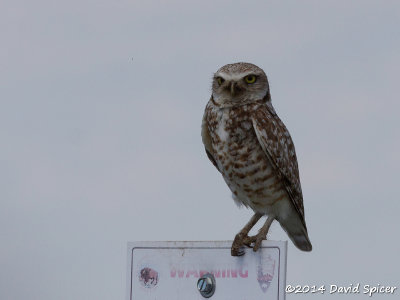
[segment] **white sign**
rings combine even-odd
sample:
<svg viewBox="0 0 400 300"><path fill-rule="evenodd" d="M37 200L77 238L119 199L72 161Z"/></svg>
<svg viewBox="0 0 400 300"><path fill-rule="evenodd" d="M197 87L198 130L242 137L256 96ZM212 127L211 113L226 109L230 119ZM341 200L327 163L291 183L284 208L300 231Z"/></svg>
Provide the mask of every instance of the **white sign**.
<svg viewBox="0 0 400 300"><path fill-rule="evenodd" d="M259 300L263 299L274 300L285 300L287 242L263 241L262 247L256 253L250 248L246 249L245 255L240 257L232 257L230 252L232 241L210 242L133 242L128 244L127 300L206 300L197 289L197 280L206 273L214 274L216 287L215 294L208 299L215 300Z"/></svg>

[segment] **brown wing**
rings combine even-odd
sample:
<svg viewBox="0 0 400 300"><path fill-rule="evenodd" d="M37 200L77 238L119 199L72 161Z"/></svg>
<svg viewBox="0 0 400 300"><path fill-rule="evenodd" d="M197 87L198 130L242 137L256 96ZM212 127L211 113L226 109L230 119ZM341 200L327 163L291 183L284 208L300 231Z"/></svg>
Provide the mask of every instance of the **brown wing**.
<svg viewBox="0 0 400 300"><path fill-rule="evenodd" d="M213 150L212 145L211 138L207 124L207 119L209 110L209 106L207 105L206 109L203 116L202 124L202 128L201 132L203 144L204 144L206 153L211 162L213 163L216 168L220 171L218 167L215 159L213 155Z"/></svg>
<svg viewBox="0 0 400 300"><path fill-rule="evenodd" d="M287 129L275 112L269 101L266 105L262 105L258 110L253 113L252 118L253 126L260 144L262 148L273 165L284 185L289 195L305 226L303 199L299 175L297 159L293 142Z"/></svg>

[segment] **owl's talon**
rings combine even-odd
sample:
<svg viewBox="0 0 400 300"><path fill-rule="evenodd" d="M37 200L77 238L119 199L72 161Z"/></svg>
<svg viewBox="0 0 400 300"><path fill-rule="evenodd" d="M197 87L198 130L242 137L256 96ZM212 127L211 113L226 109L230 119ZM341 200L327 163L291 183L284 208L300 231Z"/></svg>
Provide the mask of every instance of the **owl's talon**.
<svg viewBox="0 0 400 300"><path fill-rule="evenodd" d="M244 247L234 248L232 246L231 251L231 256L243 256L245 253L244 249L242 248Z"/></svg>
<svg viewBox="0 0 400 300"><path fill-rule="evenodd" d="M255 252L259 249L261 245L263 240L266 240L266 236L261 235L257 235L256 238L255 243L254 241L253 251Z"/></svg>
<svg viewBox="0 0 400 300"><path fill-rule="evenodd" d="M243 243L244 245L250 248L253 248L252 243L254 243L256 240L256 236L246 236L245 238L244 236Z"/></svg>
<svg viewBox="0 0 400 300"><path fill-rule="evenodd" d="M266 236L262 233L260 233L254 236L247 236L243 238L243 244L248 247L254 249L252 250L256 252L259 249L261 245L263 240L266 240Z"/></svg>
<svg viewBox="0 0 400 300"><path fill-rule="evenodd" d="M242 246L239 250L238 254L237 252L238 255L236 256L243 256L245 253L245 251Z"/></svg>
<svg viewBox="0 0 400 300"><path fill-rule="evenodd" d="M235 238L232 244L231 251L231 255L234 256L242 256L244 251L241 249L243 245L243 239L245 238L243 234L239 233L235 236Z"/></svg>
<svg viewBox="0 0 400 300"><path fill-rule="evenodd" d="M265 237L260 234L258 234L254 236L250 236L244 235L240 233L236 235L232 245L231 251L231 255L234 256L241 256L245 254L245 249L244 251L243 246L245 246L249 248L253 248L253 251L257 251L260 247L262 242L262 240L266 239Z"/></svg>

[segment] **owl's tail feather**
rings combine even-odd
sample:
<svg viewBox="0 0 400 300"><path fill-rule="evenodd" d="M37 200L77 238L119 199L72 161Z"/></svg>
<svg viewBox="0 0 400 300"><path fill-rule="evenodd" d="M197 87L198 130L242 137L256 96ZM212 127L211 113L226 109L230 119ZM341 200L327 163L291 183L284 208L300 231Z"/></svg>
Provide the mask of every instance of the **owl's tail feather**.
<svg viewBox="0 0 400 300"><path fill-rule="evenodd" d="M293 243L297 248L303 251L307 251L308 252L312 250L312 245L309 238L308 234L307 229L305 226L301 221L299 216L293 216L291 217L293 218L287 219L283 222L279 220L278 220L282 227L286 232Z"/></svg>
<svg viewBox="0 0 400 300"><path fill-rule="evenodd" d="M296 247L303 251L307 251L308 252L312 250L312 245L309 239L307 231L301 235L292 235L294 236L289 235L289 236Z"/></svg>

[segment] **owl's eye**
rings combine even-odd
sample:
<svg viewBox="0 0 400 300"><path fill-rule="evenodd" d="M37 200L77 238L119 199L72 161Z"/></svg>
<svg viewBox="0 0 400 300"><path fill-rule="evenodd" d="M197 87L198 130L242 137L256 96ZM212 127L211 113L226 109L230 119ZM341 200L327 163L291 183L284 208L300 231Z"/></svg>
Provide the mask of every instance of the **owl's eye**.
<svg viewBox="0 0 400 300"><path fill-rule="evenodd" d="M221 77L217 77L216 79L218 84L221 85L222 85L222 84L225 80Z"/></svg>
<svg viewBox="0 0 400 300"><path fill-rule="evenodd" d="M245 82L249 84L255 83L257 78L255 75L247 75L249 76L244 77Z"/></svg>

